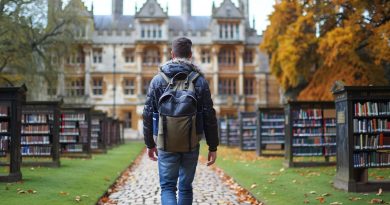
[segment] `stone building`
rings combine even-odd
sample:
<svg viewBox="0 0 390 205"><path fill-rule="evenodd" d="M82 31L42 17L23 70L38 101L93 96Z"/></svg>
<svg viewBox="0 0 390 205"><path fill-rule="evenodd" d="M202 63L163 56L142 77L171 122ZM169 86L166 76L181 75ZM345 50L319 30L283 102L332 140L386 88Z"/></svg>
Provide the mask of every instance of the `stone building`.
<svg viewBox="0 0 390 205"><path fill-rule="evenodd" d="M64 61L57 90L48 91L54 98L63 97L65 102L74 103L85 103L94 105L96 109L102 110L126 122L126 127L132 130L138 130L142 125L141 117L146 93L151 80L156 73L160 64L170 59L170 44L173 39L182 36L186 36L193 40L193 60L203 71L209 83L218 115L237 115L237 111L254 111L260 106L279 104L279 88L274 78L269 73L267 58L259 49L262 38L255 29L250 26L249 11L249 0L239 0L239 5L235 5L231 0L224 0L218 7L213 3L211 16L192 16L191 11L191 0L181 0L181 16L168 16L168 8L164 8L155 0L147 0L140 8L135 7L135 16L123 15L123 0L112 0L112 15L101 16L93 14L93 7L89 11L81 0L71 0L64 9L79 9L81 14L86 18L85 25L81 25L77 31L79 50L75 54ZM62 9L61 0L50 0L49 9Z"/></svg>

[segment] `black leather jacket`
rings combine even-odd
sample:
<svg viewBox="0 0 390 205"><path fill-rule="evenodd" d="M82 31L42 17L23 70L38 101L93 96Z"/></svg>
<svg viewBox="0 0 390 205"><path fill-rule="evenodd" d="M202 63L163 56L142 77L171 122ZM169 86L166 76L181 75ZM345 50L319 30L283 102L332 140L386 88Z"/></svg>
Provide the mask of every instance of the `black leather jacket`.
<svg viewBox="0 0 390 205"><path fill-rule="evenodd" d="M213 100L212 102L209 86L203 75L200 75L195 82L195 90L198 102L198 112L203 112L203 127L204 135L210 151L216 151L219 144L218 133L218 126L216 117L216 113L213 107ZM143 113L143 127L145 145L149 148L154 148L156 145L153 138L153 112L157 113L157 104L167 85L166 81L159 75L156 75L152 80L149 87ZM189 72L194 71L201 72L194 65L183 61L169 61L160 68L160 71L164 72L170 79L179 72Z"/></svg>

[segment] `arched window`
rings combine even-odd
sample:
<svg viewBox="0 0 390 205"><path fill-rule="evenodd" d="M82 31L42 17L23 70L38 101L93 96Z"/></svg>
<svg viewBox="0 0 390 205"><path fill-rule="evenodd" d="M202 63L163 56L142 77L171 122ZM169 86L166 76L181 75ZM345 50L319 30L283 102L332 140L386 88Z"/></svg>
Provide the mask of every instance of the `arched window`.
<svg viewBox="0 0 390 205"><path fill-rule="evenodd" d="M154 47L152 47L144 50L143 55L143 64L148 65L157 65L161 63L161 57L159 49Z"/></svg>
<svg viewBox="0 0 390 205"><path fill-rule="evenodd" d="M226 65L231 66L236 65L237 60L236 59L236 53L234 49L232 48L221 48L221 49L218 56L218 61L220 65Z"/></svg>

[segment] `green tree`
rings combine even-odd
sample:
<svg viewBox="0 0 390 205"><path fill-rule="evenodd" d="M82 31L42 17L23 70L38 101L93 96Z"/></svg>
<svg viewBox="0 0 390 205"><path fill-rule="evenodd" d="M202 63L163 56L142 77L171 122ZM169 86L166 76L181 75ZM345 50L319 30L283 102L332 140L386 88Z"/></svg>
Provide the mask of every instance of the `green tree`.
<svg viewBox="0 0 390 205"><path fill-rule="evenodd" d="M48 16L47 11L47 0L0 0L0 79L7 84L12 85L19 82L25 82L31 85L42 82L34 82L39 77L43 77L45 81L51 85L56 86L56 82L61 61L63 57L68 55L72 52L76 38L73 25L78 25L82 20L74 9L63 13L60 8Z"/></svg>

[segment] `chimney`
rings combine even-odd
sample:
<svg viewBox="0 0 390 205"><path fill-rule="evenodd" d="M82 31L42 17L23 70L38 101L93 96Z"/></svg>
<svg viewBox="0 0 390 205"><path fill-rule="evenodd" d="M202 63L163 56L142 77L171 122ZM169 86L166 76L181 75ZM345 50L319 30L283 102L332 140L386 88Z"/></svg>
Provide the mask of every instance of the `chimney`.
<svg viewBox="0 0 390 205"><path fill-rule="evenodd" d="M185 19L187 19L191 17L191 0L181 0L181 7L182 17Z"/></svg>
<svg viewBox="0 0 390 205"><path fill-rule="evenodd" d="M112 0L112 15L115 19L123 15L123 0Z"/></svg>

